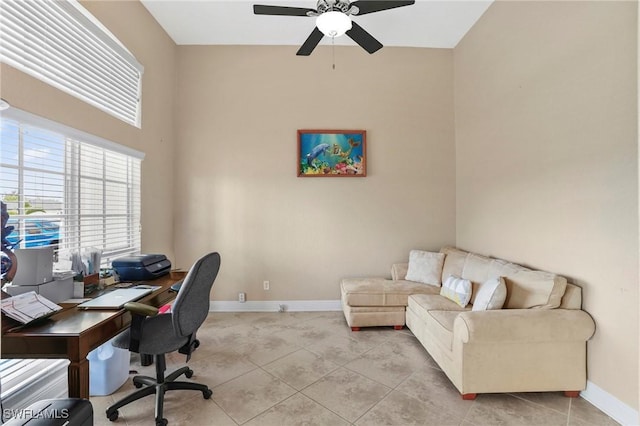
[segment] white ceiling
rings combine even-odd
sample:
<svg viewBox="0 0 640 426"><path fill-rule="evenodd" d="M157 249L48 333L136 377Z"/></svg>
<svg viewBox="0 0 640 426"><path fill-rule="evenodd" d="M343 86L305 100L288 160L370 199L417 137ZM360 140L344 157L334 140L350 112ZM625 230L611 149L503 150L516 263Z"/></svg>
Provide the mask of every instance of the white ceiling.
<svg viewBox="0 0 640 426"><path fill-rule="evenodd" d="M140 0L173 40L180 45L302 45L315 26L315 18L305 17L253 15L253 4L278 5L316 9L316 0L255 0ZM454 48L494 0L417 0L414 5L369 14L352 18L385 46ZM336 45L356 45L350 38L345 36L334 39ZM330 44L331 40L326 37L319 44Z"/></svg>

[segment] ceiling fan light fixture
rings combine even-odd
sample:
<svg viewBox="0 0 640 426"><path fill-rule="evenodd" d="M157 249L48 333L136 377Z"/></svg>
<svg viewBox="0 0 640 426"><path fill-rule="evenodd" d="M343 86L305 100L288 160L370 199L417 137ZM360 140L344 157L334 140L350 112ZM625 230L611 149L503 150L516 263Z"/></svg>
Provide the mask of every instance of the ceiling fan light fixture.
<svg viewBox="0 0 640 426"><path fill-rule="evenodd" d="M352 28L352 21L346 14L336 11L328 11L318 16L316 20L316 26L326 37L338 37L343 35Z"/></svg>

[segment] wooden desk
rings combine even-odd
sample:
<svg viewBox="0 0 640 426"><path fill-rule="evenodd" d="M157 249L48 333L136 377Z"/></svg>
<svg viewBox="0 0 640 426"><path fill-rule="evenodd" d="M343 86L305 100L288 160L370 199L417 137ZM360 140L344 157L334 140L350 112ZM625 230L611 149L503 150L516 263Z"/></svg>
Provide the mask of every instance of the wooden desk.
<svg viewBox="0 0 640 426"><path fill-rule="evenodd" d="M19 330L3 333L1 340L1 358L48 358L69 359L68 376L69 397L89 398L89 362L87 358L88 353L124 330L131 324L131 314L125 310L111 311L85 310L78 309L74 306L68 306L41 324L27 327ZM138 301L158 307L170 302L177 294L170 291L170 286L181 279L172 274L147 282L151 285L159 285L163 287Z"/></svg>

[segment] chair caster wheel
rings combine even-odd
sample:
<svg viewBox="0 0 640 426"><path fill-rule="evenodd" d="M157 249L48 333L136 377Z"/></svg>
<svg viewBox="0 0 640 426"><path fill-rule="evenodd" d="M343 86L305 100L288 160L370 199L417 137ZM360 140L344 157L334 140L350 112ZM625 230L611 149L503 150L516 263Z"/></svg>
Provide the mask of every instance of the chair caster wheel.
<svg viewBox="0 0 640 426"><path fill-rule="evenodd" d="M156 420L156 426L166 426L168 423L167 419L163 418L160 420Z"/></svg>
<svg viewBox="0 0 640 426"><path fill-rule="evenodd" d="M119 416L119 414L118 410L115 410L115 411L106 413L108 420L112 422L117 420Z"/></svg>
<svg viewBox="0 0 640 426"><path fill-rule="evenodd" d="M213 393L210 389L205 390L207 391L203 391L203 395L204 399L210 399Z"/></svg>
<svg viewBox="0 0 640 426"><path fill-rule="evenodd" d="M135 382L134 383L135 388L139 389L142 388L143 385L141 383Z"/></svg>
<svg viewBox="0 0 640 426"><path fill-rule="evenodd" d="M194 373L193 370L190 369L185 372L185 376L186 378L190 378L192 377Z"/></svg>
<svg viewBox="0 0 640 426"><path fill-rule="evenodd" d="M200 343L198 339L197 338L194 342L194 349L198 348L200 345Z"/></svg>

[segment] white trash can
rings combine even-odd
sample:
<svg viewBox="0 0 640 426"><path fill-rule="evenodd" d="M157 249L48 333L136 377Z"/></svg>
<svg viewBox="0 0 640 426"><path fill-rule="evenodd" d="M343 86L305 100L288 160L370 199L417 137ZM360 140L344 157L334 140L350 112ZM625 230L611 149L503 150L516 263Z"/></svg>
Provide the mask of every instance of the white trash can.
<svg viewBox="0 0 640 426"><path fill-rule="evenodd" d="M130 351L115 347L109 341L90 352L87 357L89 361L90 383L90 396L100 396L112 394L114 392L125 383L129 375L130 357Z"/></svg>

